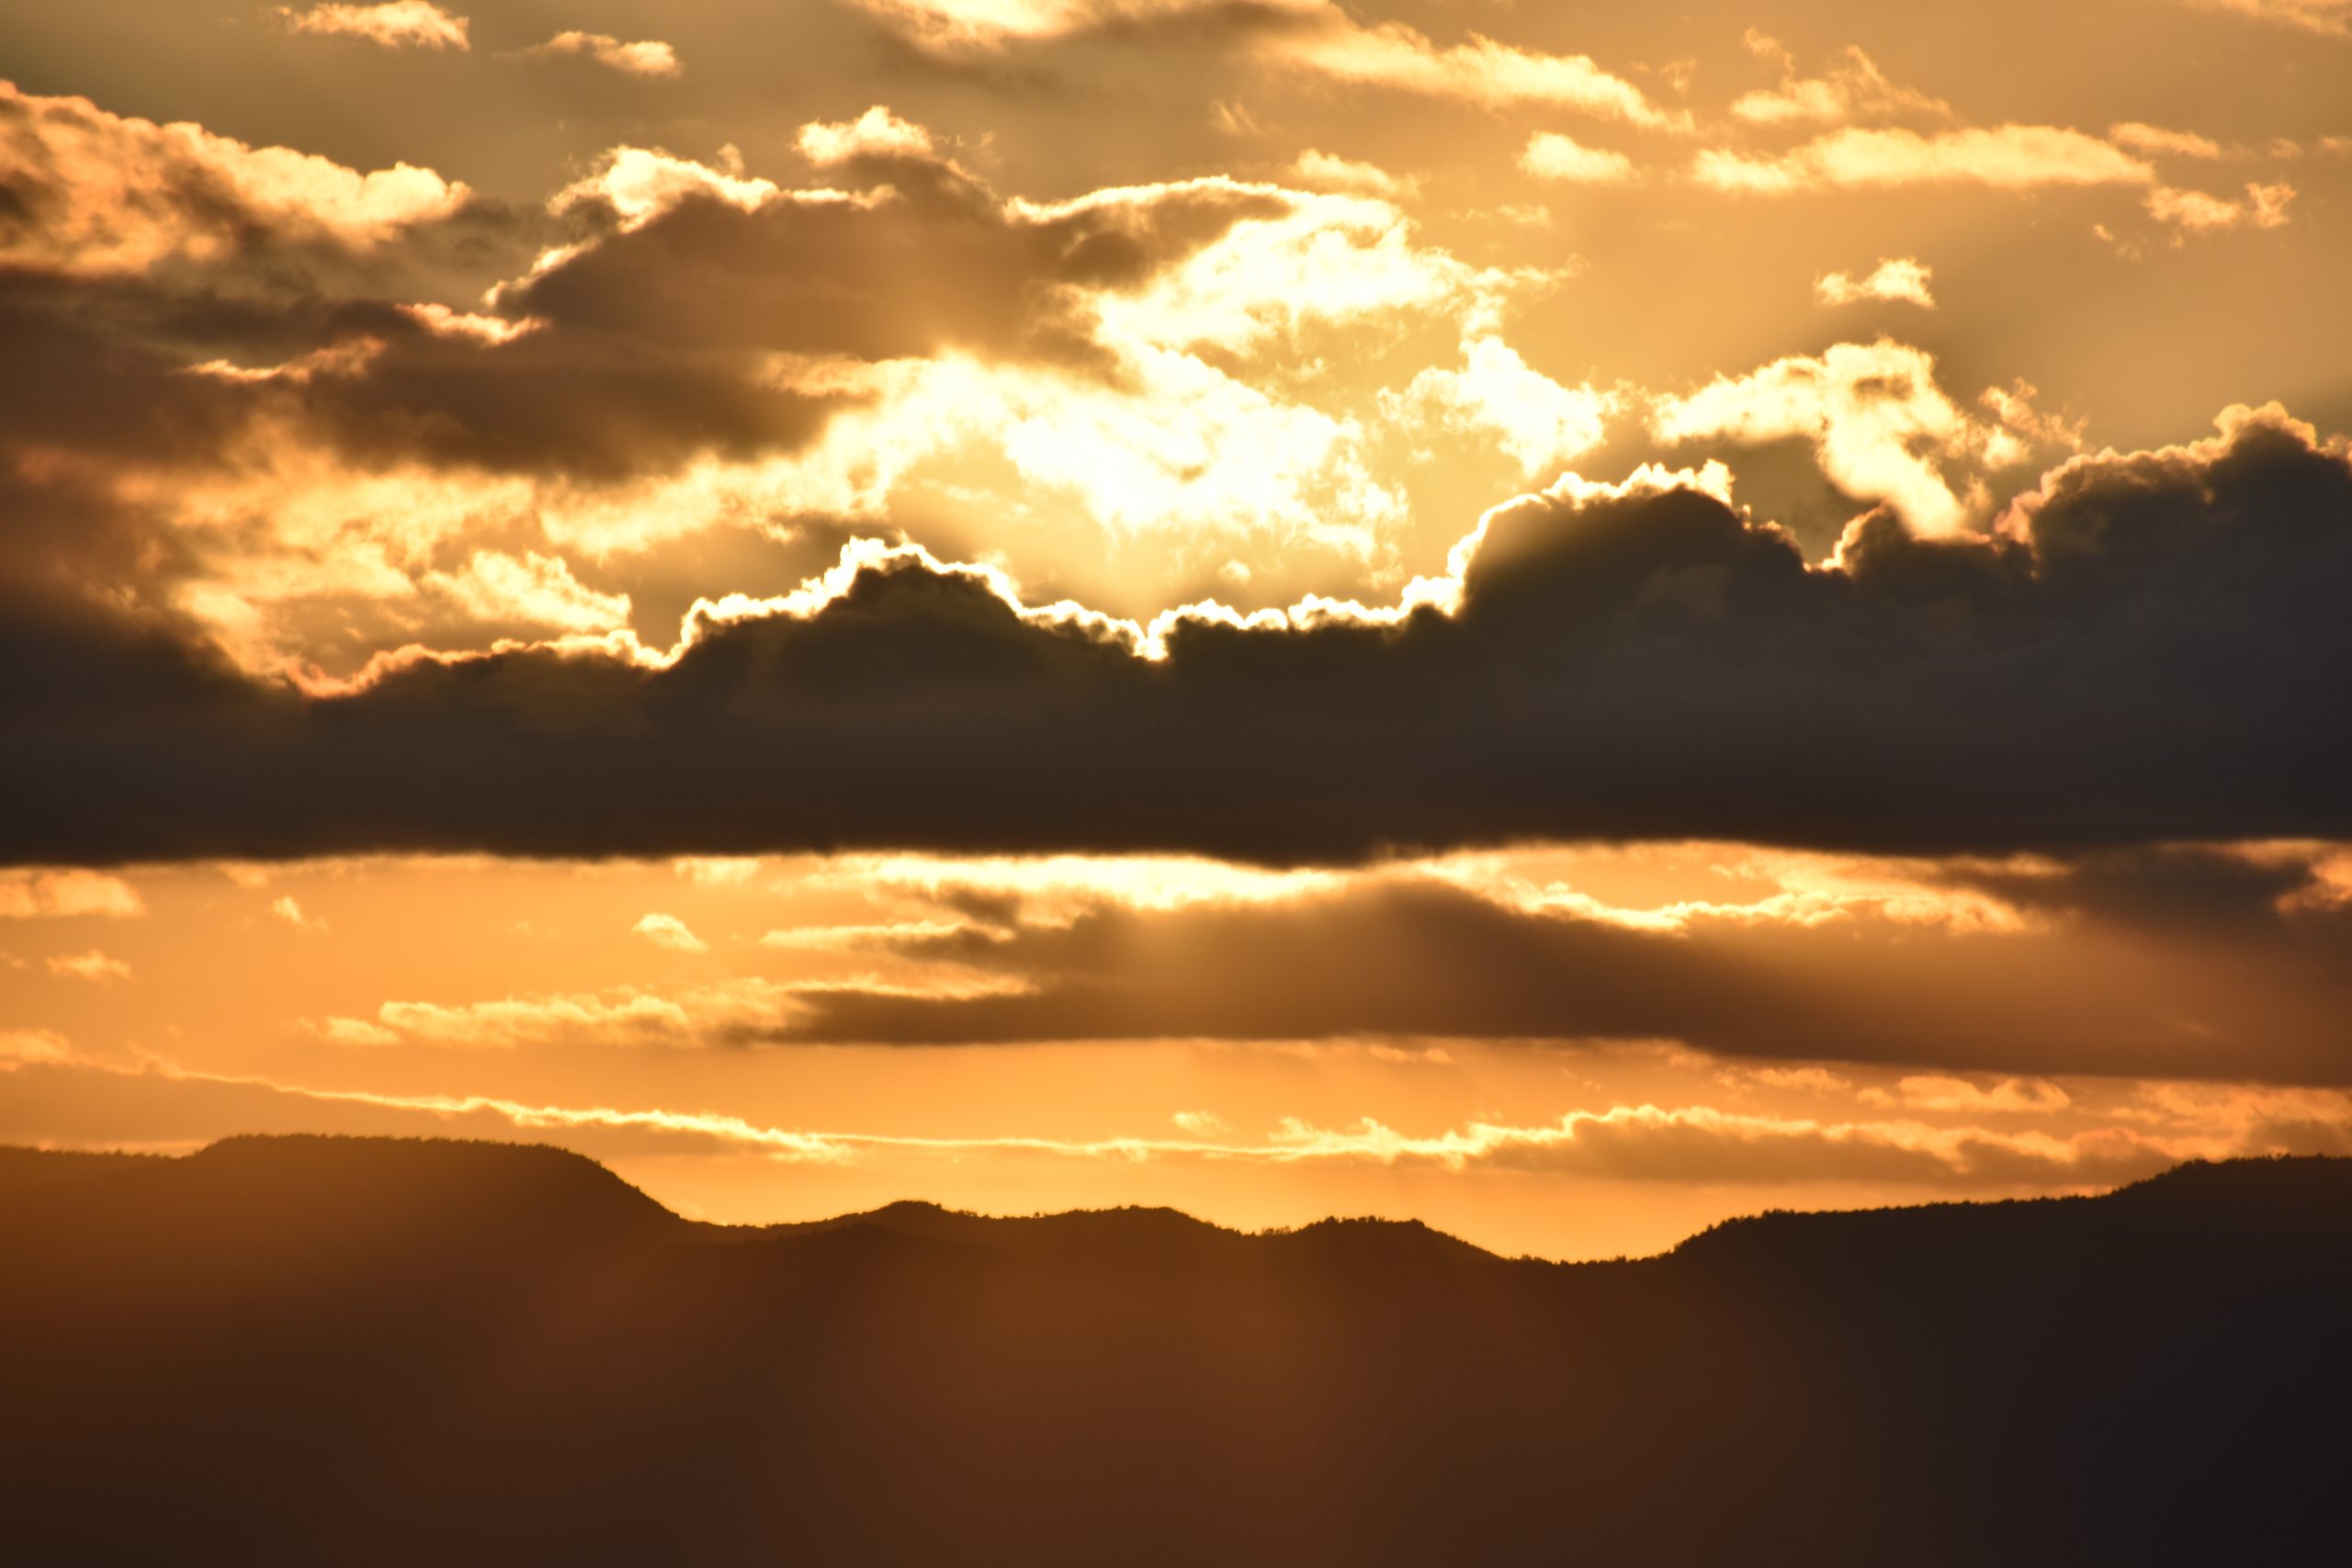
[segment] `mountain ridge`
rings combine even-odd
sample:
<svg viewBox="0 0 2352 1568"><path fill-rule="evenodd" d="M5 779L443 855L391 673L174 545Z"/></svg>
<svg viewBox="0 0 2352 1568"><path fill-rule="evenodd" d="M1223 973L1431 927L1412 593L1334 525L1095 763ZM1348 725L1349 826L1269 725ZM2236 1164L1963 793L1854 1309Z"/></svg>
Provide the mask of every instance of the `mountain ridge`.
<svg viewBox="0 0 2352 1568"><path fill-rule="evenodd" d="M514 1145L235 1139L179 1159L64 1160L74 1175L31 1181L26 1156L0 1155L0 1540L27 1562L447 1563L1253 1563L1952 1564L2304 1562L2340 1544L2341 1476L2351 1472L2352 1160L2311 1158L2186 1167L2104 1196L1747 1218L1648 1258L1578 1264L1502 1258L1415 1224L1355 1220L1248 1235L1161 1209L989 1219L910 1201L805 1225L725 1228L681 1218L582 1156Z"/></svg>
<svg viewBox="0 0 2352 1568"><path fill-rule="evenodd" d="M299 1134L232 1134L184 1154L53 1149L0 1144L0 1205L17 1195L113 1177L149 1181L175 1168L214 1170L234 1163L274 1182L317 1174L290 1168L300 1159L341 1156L345 1177L407 1160L409 1178L433 1166L440 1178L535 1169L539 1191L552 1195L562 1184L546 1178L565 1171L576 1196L601 1185L641 1223L664 1224L712 1238L741 1240L806 1236L861 1225L943 1239L998 1231L1000 1246L1023 1233L1107 1231L1123 1226L1155 1225L1165 1235L1207 1235L1241 1240L1331 1236L1357 1230L1415 1237L1500 1261L1581 1266L1673 1257L1719 1247L1729 1240L1818 1223L1882 1224L1881 1216L2005 1213L2158 1191L2172 1192L2216 1180L2243 1187L2252 1172L2299 1173L2306 1185L2329 1186L2337 1172L2352 1172L2352 1157L2284 1155L2215 1161L2191 1160L2099 1193L1989 1200L1951 1200L1858 1209L1769 1210L1721 1220L1654 1254L1608 1258L1558 1260L1496 1252L1412 1218L1332 1214L1299 1224L1250 1230L1219 1224L1169 1206L1134 1204L995 1215L922 1199L898 1199L874 1208L804 1221L719 1223L680 1215L592 1157L558 1145L495 1140Z"/></svg>

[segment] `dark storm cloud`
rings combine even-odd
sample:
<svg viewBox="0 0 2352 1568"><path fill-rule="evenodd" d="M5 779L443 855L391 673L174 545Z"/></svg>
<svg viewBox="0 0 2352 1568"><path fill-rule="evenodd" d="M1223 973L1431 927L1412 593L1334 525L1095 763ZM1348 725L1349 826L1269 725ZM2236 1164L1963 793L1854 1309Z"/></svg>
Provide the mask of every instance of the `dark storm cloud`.
<svg viewBox="0 0 2352 1568"><path fill-rule="evenodd" d="M1385 851L1545 838L1709 838L1864 851L2014 851L2220 839L2352 836L2352 468L2289 428L2256 420L2210 448L2081 462L2055 474L2013 538L1925 543L1888 524L1865 532L1838 570L1810 570L1790 542L1695 491L1523 501L1494 516L1453 617L1425 608L1395 627L1338 620L1298 630L1183 622L1155 663L1102 633L1024 620L981 579L901 560L868 569L821 611L707 626L668 670L545 649L403 667L353 695L312 700L231 676L195 650L51 604L10 607L0 725L16 766L0 854L16 863L439 849L570 855L880 847L1012 851L1182 850L1276 862L1356 859Z"/></svg>

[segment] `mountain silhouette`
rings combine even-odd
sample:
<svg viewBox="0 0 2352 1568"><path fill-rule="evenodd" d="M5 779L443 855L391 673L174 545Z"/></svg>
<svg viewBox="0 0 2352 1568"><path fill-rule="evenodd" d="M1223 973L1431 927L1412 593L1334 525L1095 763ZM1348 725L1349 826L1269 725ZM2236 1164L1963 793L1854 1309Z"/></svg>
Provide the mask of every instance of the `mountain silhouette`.
<svg viewBox="0 0 2352 1568"><path fill-rule="evenodd" d="M435 1140L232 1138L181 1158L0 1150L0 1560L19 1563L456 1564L1310 1563L1899 1564L2309 1563L2341 1560L2352 1471L2352 1161L2301 1157L2188 1166L2104 1197L1760 1217L1721 1224L1657 1258L1572 1265L1501 1258L1417 1224L1347 1219L1251 1236L1152 1208L993 1220L913 1202L808 1224L725 1228L680 1219L588 1159L550 1148Z"/></svg>

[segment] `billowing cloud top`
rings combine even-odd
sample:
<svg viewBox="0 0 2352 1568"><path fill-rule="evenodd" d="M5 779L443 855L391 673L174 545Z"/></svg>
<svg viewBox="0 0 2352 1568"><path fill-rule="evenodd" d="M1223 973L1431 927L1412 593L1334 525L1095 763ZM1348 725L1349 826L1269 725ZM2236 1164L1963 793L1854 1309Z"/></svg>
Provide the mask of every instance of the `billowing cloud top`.
<svg viewBox="0 0 2352 1568"><path fill-rule="evenodd" d="M2352 643L2337 607L2352 586L2352 463L2272 412L2233 414L2218 439L2155 453L2075 459L2015 502L1988 538L1924 540L1881 515L1858 523L1831 567L1811 568L1785 535L1668 476L1613 490L1573 481L1496 509L1456 553L1456 570L1382 610L1319 600L1250 618L1198 608L1142 626L1066 606L1025 606L994 573L866 547L793 600L705 604L668 654L620 640L387 660L359 681L320 695L243 675L169 626L51 604L19 604L7 650L10 745L26 761L0 852L15 862L314 854L392 847L577 855L894 846L1041 851L1173 849L1283 862L1533 838L1718 838L1861 849L1986 850L2352 832L2338 766L2352 748Z"/></svg>

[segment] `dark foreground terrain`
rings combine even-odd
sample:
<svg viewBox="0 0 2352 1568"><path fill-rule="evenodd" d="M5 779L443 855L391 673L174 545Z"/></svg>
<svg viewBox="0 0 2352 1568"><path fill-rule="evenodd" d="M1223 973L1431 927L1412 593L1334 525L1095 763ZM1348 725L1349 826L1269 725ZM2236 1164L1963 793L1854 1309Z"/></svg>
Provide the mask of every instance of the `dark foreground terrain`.
<svg viewBox="0 0 2352 1568"><path fill-rule="evenodd" d="M819 1225L727 1231L682 1221L589 1161L546 1147L277 1137L230 1140L181 1160L0 1151L0 1561L19 1564L926 1563L2253 1564L2352 1562L2352 1160L2290 1159L2184 1168L2105 1198L1755 1219L1720 1227L1657 1259L1571 1267L1498 1258L1415 1225L1345 1221L1252 1238L1153 1210L987 1221L910 1204Z"/></svg>

